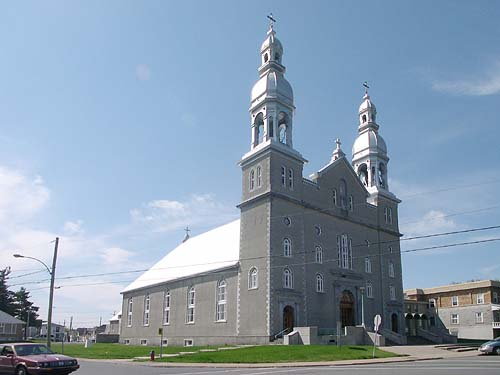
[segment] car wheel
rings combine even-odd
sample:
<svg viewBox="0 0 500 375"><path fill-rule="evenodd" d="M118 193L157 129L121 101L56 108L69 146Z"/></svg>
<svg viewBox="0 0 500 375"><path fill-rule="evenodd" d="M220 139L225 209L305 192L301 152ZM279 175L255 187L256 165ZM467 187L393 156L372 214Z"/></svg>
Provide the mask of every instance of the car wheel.
<svg viewBox="0 0 500 375"><path fill-rule="evenodd" d="M500 355L500 347L496 347L494 350L494 352L496 355Z"/></svg>
<svg viewBox="0 0 500 375"><path fill-rule="evenodd" d="M20 366L16 368L16 370L15 375L26 375L28 374L26 368L24 366Z"/></svg>

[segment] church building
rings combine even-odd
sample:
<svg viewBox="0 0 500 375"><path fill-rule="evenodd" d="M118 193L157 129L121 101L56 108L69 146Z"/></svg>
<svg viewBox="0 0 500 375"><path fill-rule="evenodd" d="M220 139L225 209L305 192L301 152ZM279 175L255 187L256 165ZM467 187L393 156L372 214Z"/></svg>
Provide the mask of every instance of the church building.
<svg viewBox="0 0 500 375"><path fill-rule="evenodd" d="M295 327L318 327L318 332L334 332L348 326L364 325L368 331L373 330L373 319L376 314L381 314L383 330L404 336L404 321L402 275L398 221L398 199L389 191L387 146L379 133L376 108L366 90L358 113L357 138L353 146L351 160L343 153L339 139L327 164L311 176L303 176L304 157L293 147L294 100L292 87L285 77L285 67L282 62L284 51L272 24L260 49L261 61L258 80L251 91L250 118L250 148L240 161L242 173L242 197L239 205L240 219L185 240L123 291L122 321L120 341L126 344L158 345L162 338L167 345L266 344L288 333Z"/></svg>

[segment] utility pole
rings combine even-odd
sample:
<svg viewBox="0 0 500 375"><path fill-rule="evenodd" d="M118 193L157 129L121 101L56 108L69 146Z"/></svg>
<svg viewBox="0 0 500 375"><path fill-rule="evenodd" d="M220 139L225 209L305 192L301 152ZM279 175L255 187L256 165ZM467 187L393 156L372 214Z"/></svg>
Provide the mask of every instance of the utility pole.
<svg viewBox="0 0 500 375"><path fill-rule="evenodd" d="M73 316L71 316L70 319L69 336L70 334L69 338L69 342L73 341L72 340L72 332L73 320Z"/></svg>
<svg viewBox="0 0 500 375"><path fill-rule="evenodd" d="M53 298L54 290L55 276L57 257L58 247L59 241L59 237L56 237L55 242L53 260L51 272L51 279L49 297L48 315L47 326L47 347L50 348L51 346L51 336L52 320Z"/></svg>
<svg viewBox="0 0 500 375"><path fill-rule="evenodd" d="M29 308L27 311L27 322L25 330L25 340L27 341L29 333L28 330L29 332L30 316L30 312L31 312Z"/></svg>

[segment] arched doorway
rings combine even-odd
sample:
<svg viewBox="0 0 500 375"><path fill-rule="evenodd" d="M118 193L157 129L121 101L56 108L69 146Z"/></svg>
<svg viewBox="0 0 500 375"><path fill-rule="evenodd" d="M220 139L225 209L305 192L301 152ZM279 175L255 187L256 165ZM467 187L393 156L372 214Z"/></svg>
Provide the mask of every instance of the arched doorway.
<svg viewBox="0 0 500 375"><path fill-rule="evenodd" d="M391 327L392 331L398 333L398 315L395 313L394 312L391 316Z"/></svg>
<svg viewBox="0 0 500 375"><path fill-rule="evenodd" d="M341 315L342 328L349 326L355 326L354 311L354 298L351 292L347 291L343 291L340 303L340 317Z"/></svg>
<svg viewBox="0 0 500 375"><path fill-rule="evenodd" d="M288 305L284 307L283 312L283 330L292 330L294 326L294 310L292 306Z"/></svg>

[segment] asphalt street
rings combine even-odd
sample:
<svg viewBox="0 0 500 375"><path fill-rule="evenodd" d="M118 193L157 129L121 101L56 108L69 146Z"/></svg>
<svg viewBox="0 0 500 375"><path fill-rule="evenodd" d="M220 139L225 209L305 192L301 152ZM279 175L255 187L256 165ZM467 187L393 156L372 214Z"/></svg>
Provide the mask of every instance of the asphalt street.
<svg viewBox="0 0 500 375"><path fill-rule="evenodd" d="M285 374L289 373L319 375L325 374L374 375L417 375L421 374L432 375L500 375L500 356L479 356L438 360L372 365L338 366L316 367L262 368L200 368L184 367L180 368L154 367L139 364L80 361L81 369L74 374L76 375L168 375L172 374L179 375L196 375L215 374L228 375L232 374L239 375L252 375Z"/></svg>

